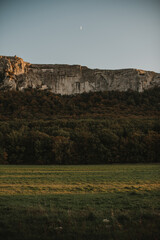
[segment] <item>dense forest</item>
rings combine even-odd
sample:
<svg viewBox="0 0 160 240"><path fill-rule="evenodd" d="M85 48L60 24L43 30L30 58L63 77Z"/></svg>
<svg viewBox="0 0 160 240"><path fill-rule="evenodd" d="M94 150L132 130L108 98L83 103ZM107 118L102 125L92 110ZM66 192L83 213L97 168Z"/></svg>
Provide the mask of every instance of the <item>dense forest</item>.
<svg viewBox="0 0 160 240"><path fill-rule="evenodd" d="M94 117L107 116L111 115L113 116L119 114L119 116L124 115L128 116L129 115L155 116L159 114L160 110L160 88L155 88L150 90L145 91L142 93L130 91L124 92L113 91L107 92L93 92L74 95L56 95L48 91L26 90L24 92L16 91L0 92L0 120L23 119L54 119L58 117L73 117L77 116L86 117Z"/></svg>
<svg viewBox="0 0 160 240"><path fill-rule="evenodd" d="M50 92L29 89L22 92L16 91L0 91L0 164L94 164L117 163L159 162L160 152L160 88L155 88L141 93L129 91L127 92L98 92L86 93L68 96L56 95Z"/></svg>

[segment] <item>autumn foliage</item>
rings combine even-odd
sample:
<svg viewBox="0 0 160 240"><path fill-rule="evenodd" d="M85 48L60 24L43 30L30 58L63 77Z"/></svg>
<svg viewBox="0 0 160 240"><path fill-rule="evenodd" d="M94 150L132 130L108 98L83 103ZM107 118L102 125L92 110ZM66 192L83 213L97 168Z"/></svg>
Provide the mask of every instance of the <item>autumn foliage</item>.
<svg viewBox="0 0 160 240"><path fill-rule="evenodd" d="M117 163L127 163L158 162L160 154L160 123L159 119L160 107L160 89L157 88L140 93L136 92L109 92L85 93L80 95L66 96L56 95L47 91L27 90L23 92L14 91L4 92L0 92L0 164L94 164Z"/></svg>

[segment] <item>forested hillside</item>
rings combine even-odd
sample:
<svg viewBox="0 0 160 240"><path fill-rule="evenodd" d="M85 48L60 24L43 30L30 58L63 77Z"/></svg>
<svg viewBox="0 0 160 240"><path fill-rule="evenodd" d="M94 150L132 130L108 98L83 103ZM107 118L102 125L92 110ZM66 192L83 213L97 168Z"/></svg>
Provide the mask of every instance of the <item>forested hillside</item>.
<svg viewBox="0 0 160 240"><path fill-rule="evenodd" d="M158 116L160 112L160 88L153 88L155 89L147 90L142 93L130 91L126 92L110 91L112 92L93 92L74 95L56 95L48 91L26 90L24 92L16 91L0 92L0 120L23 119L54 119L59 116L64 117L73 116L83 116L87 117L89 116L94 117L114 115L119 115L119 117L123 116L134 115Z"/></svg>
<svg viewBox="0 0 160 240"><path fill-rule="evenodd" d="M92 164L119 163L158 162L160 154L160 123L159 119L160 113L160 89L156 89L148 90L142 93L134 92L100 92L69 96L56 95L46 91L28 90L22 92L16 91L0 92L0 164Z"/></svg>

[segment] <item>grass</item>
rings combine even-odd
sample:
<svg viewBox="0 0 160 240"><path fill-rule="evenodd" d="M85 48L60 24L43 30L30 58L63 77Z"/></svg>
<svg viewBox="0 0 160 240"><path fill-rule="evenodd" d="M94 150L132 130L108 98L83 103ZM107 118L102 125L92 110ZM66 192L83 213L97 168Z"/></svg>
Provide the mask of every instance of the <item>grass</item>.
<svg viewBox="0 0 160 240"><path fill-rule="evenodd" d="M0 239L49 239L54 239L58 240L65 239L149 239L159 239L160 230L160 207L159 203L160 195L160 164L139 164L135 165L130 164L126 165L107 165L63 166L0 166Z"/></svg>

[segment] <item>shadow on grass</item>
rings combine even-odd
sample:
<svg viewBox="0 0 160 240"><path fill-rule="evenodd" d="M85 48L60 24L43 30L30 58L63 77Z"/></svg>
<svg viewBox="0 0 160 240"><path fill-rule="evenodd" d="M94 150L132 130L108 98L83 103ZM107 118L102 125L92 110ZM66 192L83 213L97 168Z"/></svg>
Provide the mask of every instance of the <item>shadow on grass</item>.
<svg viewBox="0 0 160 240"><path fill-rule="evenodd" d="M159 192L152 191L151 193L146 192L140 194L122 193L90 194L46 195L24 196L20 195L10 196L0 196L0 207L1 211L0 220L0 239L25 240L41 240L46 239L67 240L74 239L78 240L85 239L101 239L99 240L108 239L145 239L158 239L160 233L159 229L160 225Z"/></svg>

